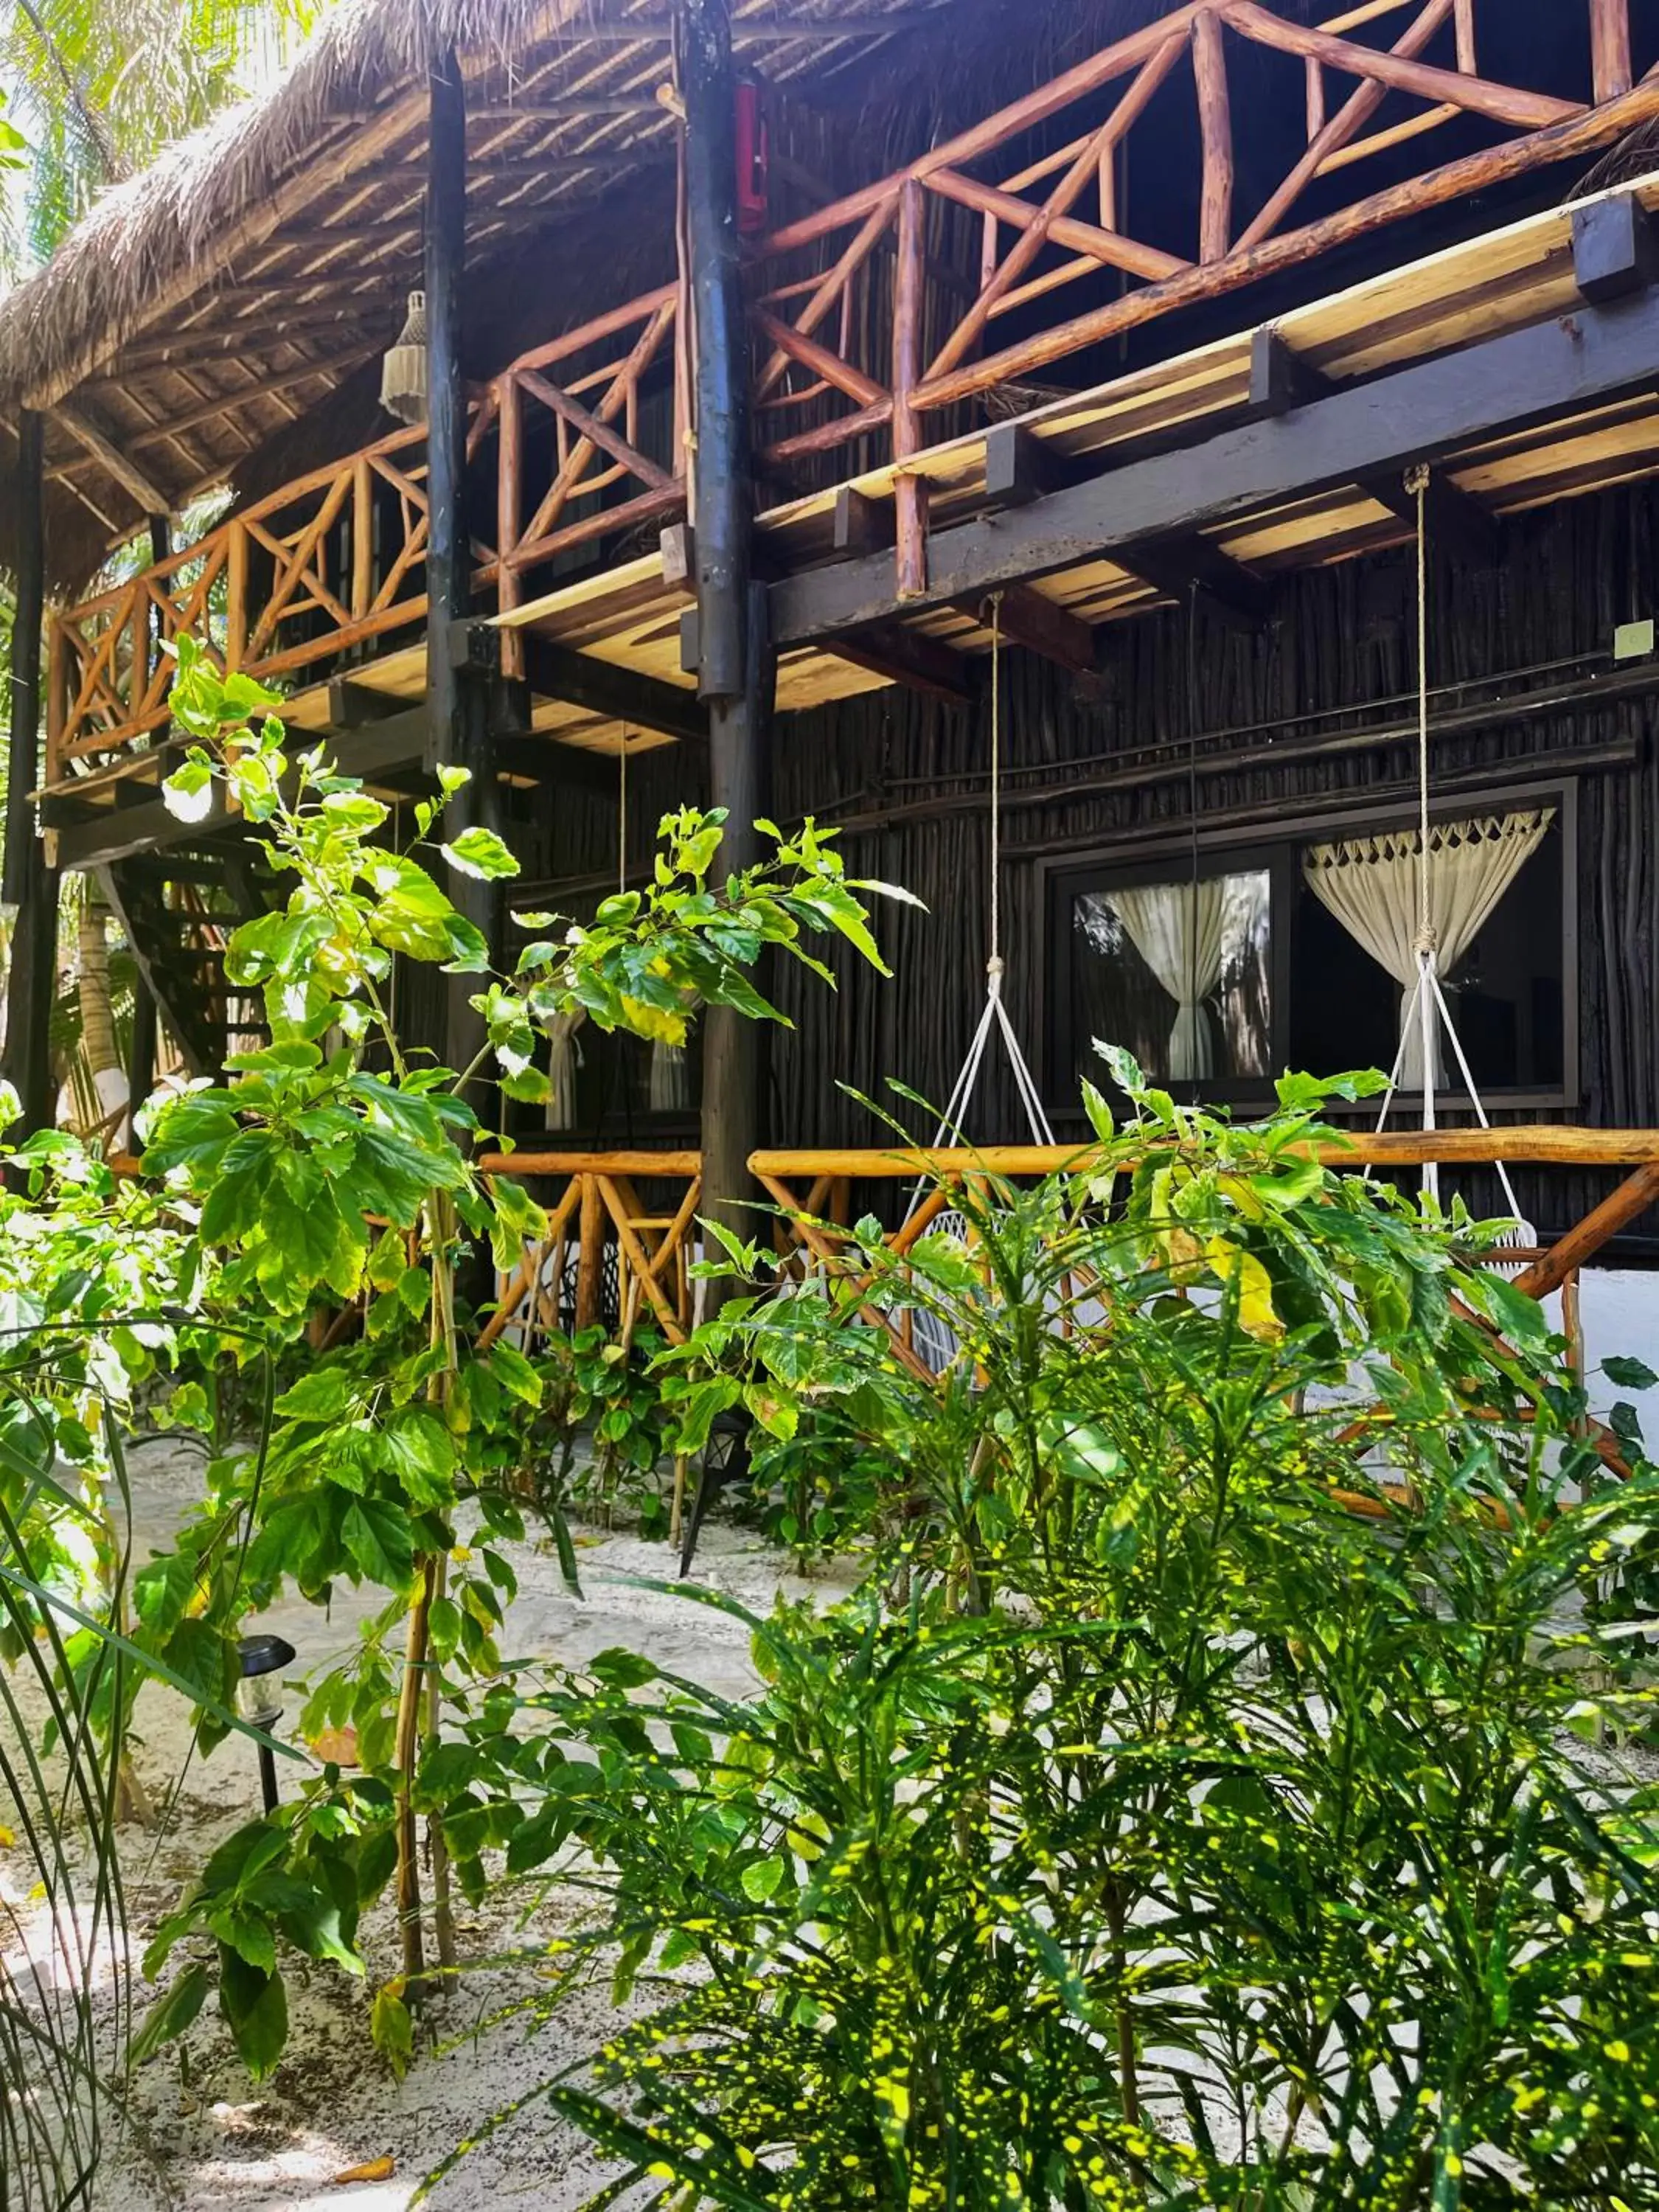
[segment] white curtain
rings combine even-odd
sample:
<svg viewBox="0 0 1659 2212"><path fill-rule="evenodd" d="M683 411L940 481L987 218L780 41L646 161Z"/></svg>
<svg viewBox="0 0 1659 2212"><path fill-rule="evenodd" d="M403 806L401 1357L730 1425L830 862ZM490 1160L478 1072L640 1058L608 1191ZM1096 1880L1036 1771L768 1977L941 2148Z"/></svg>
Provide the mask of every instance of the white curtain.
<svg viewBox="0 0 1659 2212"><path fill-rule="evenodd" d="M686 1109L690 1103L685 1048L659 1038L653 1042L649 1067L648 1097L651 1111L674 1111Z"/></svg>
<svg viewBox="0 0 1659 2212"><path fill-rule="evenodd" d="M1228 879L1218 877L1194 883L1152 884L1109 893L1110 902L1139 954L1165 991L1176 1001L1177 1010L1169 1043L1166 1080L1200 1080L1215 1072L1214 1036L1203 1004L1221 981Z"/></svg>
<svg viewBox="0 0 1659 2212"><path fill-rule="evenodd" d="M548 1129L564 1132L577 1126L576 1074L577 1062L576 1034L586 1018L585 1010L580 1008L552 1016L544 1024L551 1041L550 1067L550 1096L548 1101Z"/></svg>
<svg viewBox="0 0 1659 2212"><path fill-rule="evenodd" d="M1419 832L1410 830L1312 847L1304 854L1304 873L1310 888L1352 937L1401 985L1405 1047L1402 1087L1421 1090L1425 1080L1421 1030L1416 1016L1406 1025L1418 979ZM1443 981L1454 969L1544 838L1555 816L1553 808L1443 822L1430 828L1431 916L1437 939L1437 967ZM1438 1091L1446 1082L1437 1013L1432 1085Z"/></svg>

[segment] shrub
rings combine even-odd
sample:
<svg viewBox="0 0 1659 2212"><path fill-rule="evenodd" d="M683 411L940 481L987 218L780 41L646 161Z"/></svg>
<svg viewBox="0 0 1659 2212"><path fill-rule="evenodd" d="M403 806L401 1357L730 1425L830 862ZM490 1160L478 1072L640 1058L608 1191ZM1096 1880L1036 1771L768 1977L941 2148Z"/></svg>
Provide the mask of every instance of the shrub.
<svg viewBox="0 0 1659 2212"><path fill-rule="evenodd" d="M1659 1796L1607 1748L1650 1709L1626 1565L1659 1528L1659 1470L1610 1471L1564 1353L1534 1303L1458 1255L1496 1234L1319 1165L1326 1087L1287 1079L1279 1115L1257 1129L1175 1106L1121 1061L1139 1111L1076 1169L1024 1192L988 1178L954 1192L972 1237L923 1237L905 1265L862 1226L851 1281L721 1315L683 1395L689 1425L744 1387L804 1405L830 1398L914 1489L917 1514L846 1607L750 1621L762 1694L735 1705L623 1654L523 1689L509 1865L553 1881L574 1849L598 1862L610 1899L584 1949L650 1999L645 2013L553 2096L659 2194L789 2210L867 2204L1286 2207L1641 2206L1659 2192L1659 2049L1649 2031L1659 1978ZM928 1304L962 1346L941 1386L922 1382L857 1309ZM895 1570L908 1601L888 1610L879 1592Z"/></svg>

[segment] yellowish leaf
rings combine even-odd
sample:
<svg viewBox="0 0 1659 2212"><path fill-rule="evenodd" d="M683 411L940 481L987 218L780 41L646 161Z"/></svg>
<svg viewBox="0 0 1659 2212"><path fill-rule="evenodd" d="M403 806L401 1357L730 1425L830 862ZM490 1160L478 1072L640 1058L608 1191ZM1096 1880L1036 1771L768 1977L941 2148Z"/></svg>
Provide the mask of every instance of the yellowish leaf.
<svg viewBox="0 0 1659 2212"><path fill-rule="evenodd" d="M396 2172L396 2161L394 2156L389 2154L349 2167L334 2174L332 2179L335 2185L343 2185L383 2181L391 2179Z"/></svg>

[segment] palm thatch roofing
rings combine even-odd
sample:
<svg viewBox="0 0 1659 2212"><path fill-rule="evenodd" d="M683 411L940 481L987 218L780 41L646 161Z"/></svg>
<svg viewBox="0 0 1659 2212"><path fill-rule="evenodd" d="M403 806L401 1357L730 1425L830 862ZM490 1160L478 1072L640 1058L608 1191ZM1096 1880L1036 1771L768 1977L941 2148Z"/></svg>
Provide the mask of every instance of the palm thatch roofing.
<svg viewBox="0 0 1659 2212"><path fill-rule="evenodd" d="M55 586L80 584L160 501L173 512L307 420L337 390L364 377L400 326L408 289L419 283L428 68L453 48L466 76L469 117L469 270L483 272L477 298L521 302L532 256L541 325L516 343L551 335L659 279L672 246L673 115L659 96L670 75L669 0L343 0L282 82L164 152L147 171L106 191L42 271L0 303L0 567L8 563L15 521L15 422L24 406L46 413L49 567ZM964 33L1007 35L1007 17L993 0L733 0L739 64L814 102L841 100L858 115L871 175L882 173L895 130L918 146L963 89ZM1090 0L1022 23L1016 70L1033 82L1070 55L1162 11L1169 0ZM1009 96L1006 73L976 89L981 107ZM872 128L857 107L870 93Z"/></svg>
<svg viewBox="0 0 1659 2212"><path fill-rule="evenodd" d="M468 115L467 374L486 377L520 351L663 282L674 265L675 122L667 92L672 0L341 0L284 80L161 155L148 171L106 191L39 275L0 302L0 568L9 565L17 520L15 422L25 407L45 414L48 566L54 588L78 586L152 510L172 512L217 485L258 491L376 433L376 362L401 325L408 289L420 284L429 70L453 50L465 78ZM805 147L815 181L841 193L871 180L1124 33L1170 11L1170 0L730 0L739 66L764 81L786 118L785 150ZM1511 33L1542 35L1558 0L1518 0ZM1273 0L1279 14L1323 20L1331 0Z"/></svg>

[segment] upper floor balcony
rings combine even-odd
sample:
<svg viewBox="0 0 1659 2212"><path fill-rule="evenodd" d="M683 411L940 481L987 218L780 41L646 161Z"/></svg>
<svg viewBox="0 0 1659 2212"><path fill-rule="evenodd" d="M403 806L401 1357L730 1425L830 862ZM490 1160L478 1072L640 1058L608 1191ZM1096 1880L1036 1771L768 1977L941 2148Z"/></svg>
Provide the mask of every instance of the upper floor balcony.
<svg viewBox="0 0 1659 2212"><path fill-rule="evenodd" d="M1563 199L1601 157L1659 115L1659 30L1638 0L1561 0L1528 32L1513 0L1367 0L1318 24L1256 0L1195 0L1132 31L876 179L743 241L761 562L776 580L854 555L890 562L890 603L881 617L780 638L779 705L799 705L896 678L951 693L968 654L988 643L987 612L971 594L943 604L930 567L933 536L1091 471L1568 311L1586 296ZM507 672L529 675L537 730L600 744L631 717L670 736L696 712L680 650L696 337L684 276L591 316L561 302L571 326L469 391L465 493L475 616L501 628ZM234 507L207 531L52 614L46 799L57 823L97 823L159 780L169 748L167 641L188 630L222 661L289 692L301 727L337 722L341 681L410 704L424 695L428 523L425 426L398 427ZM997 615L1007 635L1085 666L1097 623L1200 584L1249 598L1280 565L1364 549L1401 532L1400 488L1360 471L1308 498L1263 500L1175 546L1146 532L1133 547L1042 548ZM1653 412L1623 396L1585 428L1557 417L1494 453L1476 438L1444 460L1449 493L1498 511L1659 463ZM140 444L187 435L189 412L155 424ZM647 688L622 694L605 674L618 663ZM1252 334L1271 321L1285 343L1266 352Z"/></svg>

